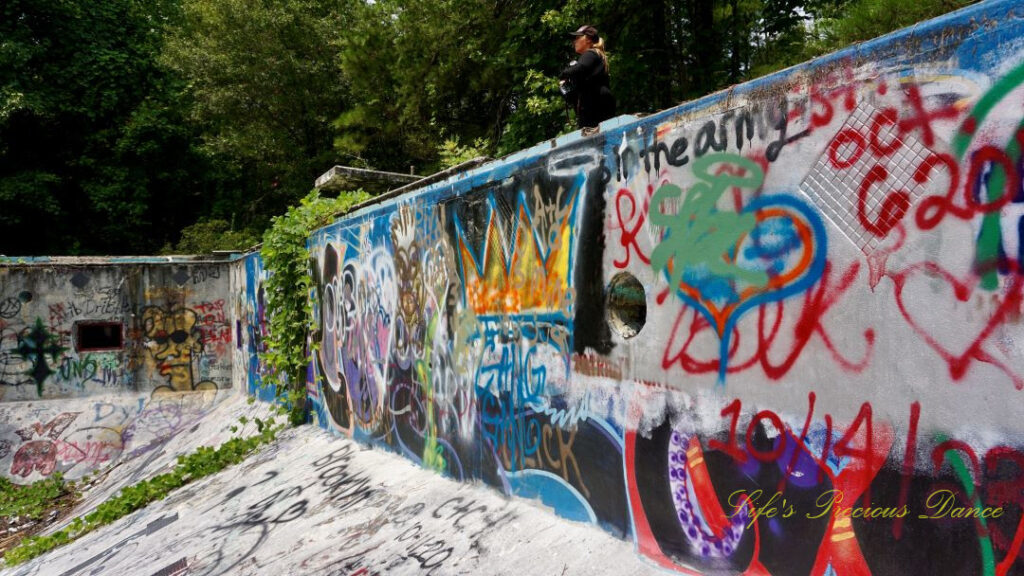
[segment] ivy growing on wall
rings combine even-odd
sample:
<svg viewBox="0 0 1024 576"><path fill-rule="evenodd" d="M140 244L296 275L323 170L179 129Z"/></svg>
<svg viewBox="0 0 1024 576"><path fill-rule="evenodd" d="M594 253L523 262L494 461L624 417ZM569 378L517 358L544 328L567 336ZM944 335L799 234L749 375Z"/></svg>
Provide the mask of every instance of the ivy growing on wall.
<svg viewBox="0 0 1024 576"><path fill-rule="evenodd" d="M307 338L311 315L310 292L311 280L308 268L309 253L305 243L313 231L331 222L333 217L370 198L369 194L361 190L344 192L337 198L323 198L315 189L297 205L290 208L286 214L273 218L271 227L264 234L261 253L268 277L265 283L269 321L269 333L266 358L271 374L263 382L275 384L279 395L284 395L291 410L290 421L297 425L305 420L305 373L307 365Z"/></svg>

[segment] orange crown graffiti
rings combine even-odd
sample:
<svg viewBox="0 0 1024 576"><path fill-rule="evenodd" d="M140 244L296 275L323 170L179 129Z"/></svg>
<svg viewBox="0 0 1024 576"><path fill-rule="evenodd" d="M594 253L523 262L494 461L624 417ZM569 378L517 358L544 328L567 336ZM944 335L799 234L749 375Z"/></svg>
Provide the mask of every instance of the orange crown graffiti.
<svg viewBox="0 0 1024 576"><path fill-rule="evenodd" d="M466 304L478 315L503 315L507 314L563 312L571 305L574 232L573 225L579 189L578 185L572 192L572 196L549 230L547 245L542 239L527 205L525 194L521 192L518 197L510 252L506 252L503 241L506 236L496 214L498 210L493 196L488 199L488 215L483 247L479 256L467 240L458 216L454 218Z"/></svg>

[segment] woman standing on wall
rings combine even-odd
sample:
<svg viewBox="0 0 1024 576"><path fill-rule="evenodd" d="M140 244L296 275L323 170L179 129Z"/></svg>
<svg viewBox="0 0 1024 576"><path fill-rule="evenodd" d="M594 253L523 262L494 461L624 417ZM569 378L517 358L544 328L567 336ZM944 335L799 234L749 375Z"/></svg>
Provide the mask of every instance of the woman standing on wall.
<svg viewBox="0 0 1024 576"><path fill-rule="evenodd" d="M596 28L590 25L583 25L571 35L575 37L573 45L575 52L581 56L560 73L560 87L569 102L575 109L579 128L594 128L602 121L615 116L615 100L610 90L608 60L605 50L604 40L600 37Z"/></svg>

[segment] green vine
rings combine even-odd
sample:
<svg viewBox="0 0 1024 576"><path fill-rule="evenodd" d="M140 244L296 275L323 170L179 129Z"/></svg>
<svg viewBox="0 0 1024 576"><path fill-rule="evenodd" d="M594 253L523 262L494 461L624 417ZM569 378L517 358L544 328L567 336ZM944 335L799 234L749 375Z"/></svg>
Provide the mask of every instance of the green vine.
<svg viewBox="0 0 1024 576"><path fill-rule="evenodd" d="M0 517L23 517L33 520L40 520L50 509L50 505L64 495L75 492L75 483L66 483L60 471L47 478L28 485L15 485L8 478L0 477Z"/></svg>
<svg viewBox="0 0 1024 576"><path fill-rule="evenodd" d="M271 227L265 232L261 252L265 268L269 273L265 284L269 319L268 349L264 355L274 377L264 379L265 384L276 384L278 396L285 396L290 410L290 421L294 426L305 422L305 374L307 366L307 339L311 314L310 293L309 253L306 247L307 239L317 229L330 223L334 216L371 197L362 190L344 192L337 198L322 198L315 189L296 206L291 207L286 214L273 218Z"/></svg>
<svg viewBox="0 0 1024 576"><path fill-rule="evenodd" d="M199 479L213 474L241 461L260 446L272 442L281 428L273 422L254 418L259 433L246 438L232 438L216 448L201 446L195 452L178 457L178 462L171 472L159 475L122 489L116 496L102 503L92 512L82 517L77 517L66 527L49 535L28 537L7 552L4 557L7 565L17 565L74 540L102 526L113 522L164 497L173 490Z"/></svg>

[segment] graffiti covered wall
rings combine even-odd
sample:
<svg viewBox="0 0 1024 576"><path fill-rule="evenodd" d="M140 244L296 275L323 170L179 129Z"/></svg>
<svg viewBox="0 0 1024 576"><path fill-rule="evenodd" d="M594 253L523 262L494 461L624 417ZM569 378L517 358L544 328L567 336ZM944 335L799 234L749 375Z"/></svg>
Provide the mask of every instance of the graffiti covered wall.
<svg viewBox="0 0 1024 576"><path fill-rule="evenodd" d="M348 216L311 236L314 319L309 395L322 426L395 451L455 479L485 482L509 494L538 499L565 517L593 523L632 541L650 562L683 574L1008 574L1024 572L1019 553L1024 537L1024 269L1024 16L1012 1L985 4L650 117L610 121L598 135L566 137Z"/></svg>
<svg viewBox="0 0 1024 576"><path fill-rule="evenodd" d="M239 385L244 387L248 394L264 401L273 401L276 396L276 388L270 380L273 375L269 368L264 354L267 350L267 340L269 333L269 321L265 283L269 273L264 269L261 255L257 252L252 252L232 266L232 287L236 293L234 297L236 325L236 350L234 366L234 374Z"/></svg>
<svg viewBox="0 0 1024 576"><path fill-rule="evenodd" d="M42 263L0 265L0 401L83 396L120 391L186 391L223 389L232 387L232 356L235 345L227 263L212 263L95 265Z"/></svg>
<svg viewBox="0 0 1024 576"><path fill-rule="evenodd" d="M266 371L259 354L265 350L266 316L262 283L265 277L258 252L217 261L195 257L143 258L54 258L20 259L0 266L0 476L25 484L60 473L71 480L115 466L119 473L105 477L110 492L147 476L185 447L214 443L232 434L239 414L262 414L270 408L248 407L244 392L273 399L273 391L259 388Z"/></svg>

